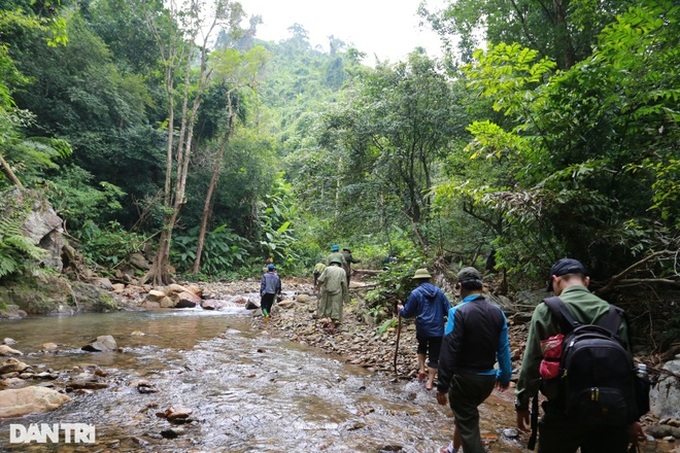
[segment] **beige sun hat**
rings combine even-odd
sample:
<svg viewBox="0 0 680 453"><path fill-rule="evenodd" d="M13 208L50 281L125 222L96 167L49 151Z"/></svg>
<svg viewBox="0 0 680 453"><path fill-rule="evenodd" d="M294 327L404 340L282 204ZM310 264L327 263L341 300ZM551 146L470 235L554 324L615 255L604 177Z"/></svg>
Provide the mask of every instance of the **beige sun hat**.
<svg viewBox="0 0 680 453"><path fill-rule="evenodd" d="M425 268L419 268L421 269L417 269L412 279L427 279L432 278L427 269Z"/></svg>

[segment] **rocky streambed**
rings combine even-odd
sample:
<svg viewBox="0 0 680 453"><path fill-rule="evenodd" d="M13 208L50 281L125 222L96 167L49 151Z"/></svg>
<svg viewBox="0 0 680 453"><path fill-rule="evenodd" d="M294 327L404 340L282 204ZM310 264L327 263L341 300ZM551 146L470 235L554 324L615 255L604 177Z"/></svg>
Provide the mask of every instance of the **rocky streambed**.
<svg viewBox="0 0 680 453"><path fill-rule="evenodd" d="M38 415L0 420L0 447L6 445L6 420L26 422L62 420L64 415L97 425L100 445L114 451L273 451L306 451L430 451L447 441L451 432L451 410L437 405L434 391L426 391L416 372L414 322L404 319L397 348L396 322L377 321L362 299L369 286L353 281L351 302L346 305L341 330L331 335L315 317L317 301L314 287L307 280L284 280L284 299L275 305L271 321L265 322L256 309L246 310L258 302L259 279L232 283L218 282L174 288L177 294L188 288L198 297L197 309L150 308L137 313L127 312L9 321L20 340L0 350L6 372L0 378L0 390L38 385L68 396L62 409ZM513 392L494 393L482 408L482 434L492 452L521 451L526 436L514 430ZM646 451L672 451L676 420L662 420L650 416L644 419L651 436ZM120 290L131 310L139 310L151 299L160 305L168 289L127 286ZM526 334L526 314L516 312L510 317L513 364L517 369ZM31 323L28 329L17 328L24 322ZM119 344L108 344L107 334ZM50 451L36 445L34 451Z"/></svg>

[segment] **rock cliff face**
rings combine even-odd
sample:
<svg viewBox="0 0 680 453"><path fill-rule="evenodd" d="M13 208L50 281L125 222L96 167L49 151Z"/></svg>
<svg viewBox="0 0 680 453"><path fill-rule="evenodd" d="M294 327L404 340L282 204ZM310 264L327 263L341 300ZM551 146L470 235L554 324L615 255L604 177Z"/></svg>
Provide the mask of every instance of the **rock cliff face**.
<svg viewBox="0 0 680 453"><path fill-rule="evenodd" d="M108 311L118 309L120 298L109 291L98 281L89 284L77 281L71 282L62 274L65 265L63 258L68 247L63 235L63 221L43 194L37 191L18 188L14 188L2 194L0 201L0 221L7 218L11 222L19 218L21 234L46 252L36 264L41 268L53 271L39 276L13 275L11 280L0 286L0 317L20 317L28 314L73 313L81 311Z"/></svg>
<svg viewBox="0 0 680 453"><path fill-rule="evenodd" d="M24 191L18 192L20 198L23 193L23 197L28 198L25 202L32 201L32 207L22 226L22 230L25 236L29 238L37 245L48 252L47 257L43 259L40 264L44 267L51 268L59 272L63 270L63 265L61 256L64 243L63 236L63 220L58 216L50 203L40 194L34 191Z"/></svg>
<svg viewBox="0 0 680 453"><path fill-rule="evenodd" d="M2 194L2 202L0 206L0 219L21 219L21 233L34 244L47 252L38 264L44 268L49 268L61 272L63 268L63 264L61 256L64 243L63 234L63 221L57 214L50 203L39 191L20 188L17 187Z"/></svg>

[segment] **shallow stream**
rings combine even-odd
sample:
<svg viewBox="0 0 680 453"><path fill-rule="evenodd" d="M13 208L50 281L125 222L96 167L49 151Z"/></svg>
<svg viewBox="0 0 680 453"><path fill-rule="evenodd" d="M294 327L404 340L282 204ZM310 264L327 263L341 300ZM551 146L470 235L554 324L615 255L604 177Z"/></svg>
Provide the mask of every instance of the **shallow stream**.
<svg viewBox="0 0 680 453"><path fill-rule="evenodd" d="M236 305L219 311L196 309L43 317L0 322L0 338L10 337L17 341L13 347L26 354L18 358L40 371L51 369L61 373L55 387L64 387L58 381L74 375L63 370L101 368L107 374L99 379L109 387L97 390L69 393L73 400L51 413L0 420L0 451L19 452L328 452L436 452L449 441L452 431L451 410L437 405L434 391L426 392L421 382L395 379L390 375L372 373L317 350L282 339L248 311ZM96 444L9 444L9 423L90 423L96 430ZM511 396L494 394L482 407L482 431L493 452L514 452L523 451L514 440L504 438L503 431L514 424ZM100 335L113 335L122 352L90 353L79 349ZM177 426L156 415L172 406L193 409L190 418L195 422ZM135 383L143 379L159 391L155 393L140 393ZM44 351L41 346L49 341L60 346L54 351ZM171 429L178 435L174 438L162 437ZM36 385L51 381L35 380Z"/></svg>

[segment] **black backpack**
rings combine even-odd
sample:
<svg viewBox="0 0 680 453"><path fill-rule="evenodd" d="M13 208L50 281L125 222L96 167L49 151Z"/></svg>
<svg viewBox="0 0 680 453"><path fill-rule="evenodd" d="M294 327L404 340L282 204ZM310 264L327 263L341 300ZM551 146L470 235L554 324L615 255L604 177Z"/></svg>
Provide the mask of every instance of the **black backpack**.
<svg viewBox="0 0 680 453"><path fill-rule="evenodd" d="M560 362L560 372L557 378L550 380L558 382L558 399L556 403L563 407L567 416L584 424L597 425L624 425L637 420L640 411L636 402L636 372L632 355L617 334L624 317L623 310L611 304L609 310L596 324L582 324L577 321L562 300L557 297L544 298L544 302L559 321L564 337L562 354Z"/></svg>

